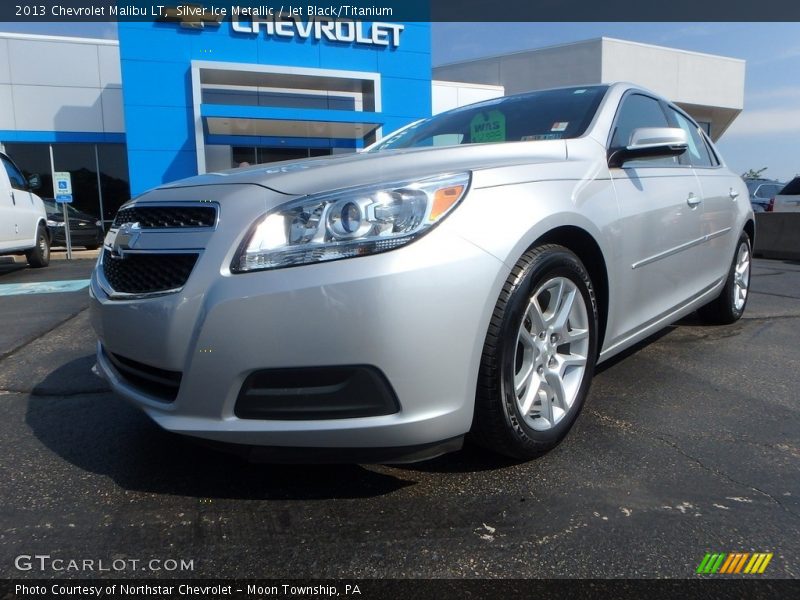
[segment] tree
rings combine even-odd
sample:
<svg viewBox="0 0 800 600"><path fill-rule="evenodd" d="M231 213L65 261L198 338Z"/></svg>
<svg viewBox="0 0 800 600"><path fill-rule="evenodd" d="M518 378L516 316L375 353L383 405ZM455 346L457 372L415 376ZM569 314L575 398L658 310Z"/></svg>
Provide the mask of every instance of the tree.
<svg viewBox="0 0 800 600"><path fill-rule="evenodd" d="M765 167L760 169L750 169L746 172L742 174L742 178L755 179L761 178L763 173L769 168Z"/></svg>

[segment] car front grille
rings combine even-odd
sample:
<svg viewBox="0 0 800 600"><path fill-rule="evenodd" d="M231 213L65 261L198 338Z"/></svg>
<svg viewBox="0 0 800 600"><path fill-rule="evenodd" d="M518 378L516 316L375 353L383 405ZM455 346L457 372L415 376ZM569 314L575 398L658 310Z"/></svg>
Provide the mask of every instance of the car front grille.
<svg viewBox="0 0 800 600"><path fill-rule="evenodd" d="M103 275L114 292L126 294L146 294L164 292L182 288L186 282L198 258L198 253L156 253L138 254L128 253L121 257L115 256L106 248L103 255Z"/></svg>
<svg viewBox="0 0 800 600"><path fill-rule="evenodd" d="M212 206L132 206L122 209L117 213L112 226L119 227L127 223L138 223L142 229L182 228L198 228L213 227L216 220L216 208Z"/></svg>
<svg viewBox="0 0 800 600"><path fill-rule="evenodd" d="M104 350L105 355L119 374L126 382L147 394L165 402L173 402L177 397L182 377L181 372L160 369Z"/></svg>

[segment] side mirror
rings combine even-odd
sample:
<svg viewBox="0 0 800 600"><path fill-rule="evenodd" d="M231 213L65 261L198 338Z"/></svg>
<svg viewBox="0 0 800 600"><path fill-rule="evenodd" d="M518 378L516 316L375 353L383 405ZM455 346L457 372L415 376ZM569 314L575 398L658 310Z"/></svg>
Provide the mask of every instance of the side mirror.
<svg viewBox="0 0 800 600"><path fill-rule="evenodd" d="M675 156L682 154L688 149L688 138L686 132L680 128L638 128L632 132L628 146L612 150L609 157L609 167L620 167L627 161L636 159Z"/></svg>
<svg viewBox="0 0 800 600"><path fill-rule="evenodd" d="M39 174L31 174L28 178L28 184L31 190L37 190L41 188L41 179Z"/></svg>

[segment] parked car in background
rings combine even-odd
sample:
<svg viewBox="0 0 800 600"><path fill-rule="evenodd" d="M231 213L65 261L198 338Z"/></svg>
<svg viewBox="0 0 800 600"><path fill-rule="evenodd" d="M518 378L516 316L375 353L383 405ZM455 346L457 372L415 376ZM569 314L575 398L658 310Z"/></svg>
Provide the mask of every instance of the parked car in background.
<svg viewBox="0 0 800 600"><path fill-rule="evenodd" d="M767 212L800 212L800 175L791 181L778 191L770 201L767 208Z"/></svg>
<svg viewBox="0 0 800 600"><path fill-rule="evenodd" d="M0 153L0 161L4 167L0 169L0 254L12 254L25 255L30 266L35 268L48 266L50 257L50 238L46 223L47 217L43 202L33 191L40 186L39 175L32 175L27 179L7 155Z"/></svg>
<svg viewBox="0 0 800 600"><path fill-rule="evenodd" d="M743 180L727 168L710 140L686 111L648 91L623 83L544 90L482 102L432 116L358 153L209 173L152 189L119 208L91 278L91 320L98 337L97 370L115 390L169 431L256 447L256 455L268 460L411 462L460 448L465 435L499 453L526 460L555 447L571 428L586 399L594 367L696 309L710 323L732 323L742 316L748 298L754 218Z"/></svg>
<svg viewBox="0 0 800 600"><path fill-rule="evenodd" d="M743 178L746 184L750 195L750 199L754 212L763 212L767 211L770 200L786 185L782 182L774 180L757 178Z"/></svg>
<svg viewBox="0 0 800 600"><path fill-rule="evenodd" d="M69 204L66 204L69 217L71 246L82 246L90 250L95 250L103 244L104 230L101 221L96 217L78 210ZM62 205L53 199L45 199L44 203L47 214L47 224L52 242L52 246L66 246L66 235Z"/></svg>

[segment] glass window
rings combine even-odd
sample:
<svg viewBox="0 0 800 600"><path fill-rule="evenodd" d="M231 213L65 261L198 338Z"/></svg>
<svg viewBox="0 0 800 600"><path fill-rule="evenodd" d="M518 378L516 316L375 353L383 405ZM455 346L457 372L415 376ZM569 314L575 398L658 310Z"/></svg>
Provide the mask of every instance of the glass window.
<svg viewBox="0 0 800 600"><path fill-rule="evenodd" d="M96 217L99 213L99 197L94 144L67 143L69 144L53 144L54 161L55 171L68 171L71 175L73 204L76 209Z"/></svg>
<svg viewBox="0 0 800 600"><path fill-rule="evenodd" d="M763 199L770 199L779 193L779 191L783 188L783 184L764 184L759 186L754 195L755 197Z"/></svg>
<svg viewBox="0 0 800 600"><path fill-rule="evenodd" d="M703 129L702 135L703 140L705 143L707 152L708 152L713 166L720 166L721 162L710 140L709 134ZM701 124L699 128L704 129Z"/></svg>
<svg viewBox="0 0 800 600"><path fill-rule="evenodd" d="M309 157L309 150L306 148L273 148L261 147L257 149L257 163L261 164L282 161L303 159Z"/></svg>
<svg viewBox="0 0 800 600"><path fill-rule="evenodd" d="M248 163L245 166L291 160L295 160L313 157L326 156L331 154L331 148L318 148L252 147L232 147L232 158L233 166L237 167L243 163Z"/></svg>
<svg viewBox="0 0 800 600"><path fill-rule="evenodd" d="M631 136L634 130L640 128L669 127L668 122L659 102L652 98L638 94L633 94L626 97L619 111L610 146L615 149L629 146Z"/></svg>
<svg viewBox="0 0 800 600"><path fill-rule="evenodd" d="M49 199L43 201L47 215L50 216L56 215L60 216L63 215L64 206L67 210L67 211L71 217L80 218L82 213L77 209L68 203L62 204Z"/></svg>
<svg viewBox="0 0 800 600"><path fill-rule="evenodd" d="M125 144L97 144L100 172L100 182L102 193L103 213L103 219L109 221L113 219L119 207L130 199L130 189L127 154L127 150Z"/></svg>
<svg viewBox="0 0 800 600"><path fill-rule="evenodd" d="M125 144L104 144L82 143L66 144L54 143L52 147L56 171L68 171L71 175L74 203L76 209L97 217L100 213L100 191L102 191L103 219L109 221L113 219L119 207L130 198L127 152ZM41 188L35 191L41 198L54 198L50 158L50 144L22 143L5 143L7 152L19 166L26 178L35 173L41 176ZM100 166L99 183L99 191L97 169L98 161Z"/></svg>
<svg viewBox="0 0 800 600"><path fill-rule="evenodd" d="M639 94L631 94L624 99L617 115L610 146L611 150L627 147L630 143L631 136L636 128L648 128L669 127L668 121L659 101L653 98ZM625 167L641 167L674 166L678 164L677 156L642 158L625 162Z"/></svg>
<svg viewBox="0 0 800 600"><path fill-rule="evenodd" d="M49 144L31 143L5 143L6 152L20 169L26 178L39 173L41 181L41 187L33 192L42 197L53 197L52 176L49 149Z"/></svg>
<svg viewBox="0 0 800 600"><path fill-rule="evenodd" d="M47 216L51 216L61 214L61 210L60 205L53 200L47 199L43 201Z"/></svg>
<svg viewBox="0 0 800 600"><path fill-rule="evenodd" d="M575 138L583 134L591 122L608 86L589 86L536 92L490 100L445 112L420 121L403 130L400 134L388 137L369 151L374 152L389 149L419 147L450 144L468 144L494 142L513 142Z"/></svg>
<svg viewBox="0 0 800 600"><path fill-rule="evenodd" d="M28 187L26 179L16 166L9 160L5 157L0 157L7 173L12 187L19 190L27 190Z"/></svg>
<svg viewBox="0 0 800 600"><path fill-rule="evenodd" d="M681 162L685 164L687 162L693 166L698 167L709 167L713 166L712 161L705 143L697 126L680 113L671 108L669 110L677 125L686 132L688 140L688 150L681 157Z"/></svg>
<svg viewBox="0 0 800 600"><path fill-rule="evenodd" d="M241 166L245 167L257 164L257 156L255 147L232 147L232 167L237 167Z"/></svg>

